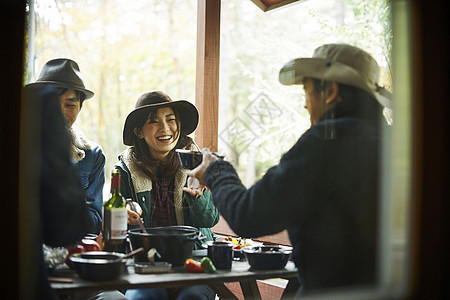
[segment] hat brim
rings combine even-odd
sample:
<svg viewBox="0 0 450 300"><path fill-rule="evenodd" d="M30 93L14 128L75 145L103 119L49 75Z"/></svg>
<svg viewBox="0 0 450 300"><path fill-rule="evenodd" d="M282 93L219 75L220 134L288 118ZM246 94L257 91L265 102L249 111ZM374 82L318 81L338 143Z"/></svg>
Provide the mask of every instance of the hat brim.
<svg viewBox="0 0 450 300"><path fill-rule="evenodd" d="M32 83L25 85L26 88L38 88L50 86L54 87L71 89L82 92L85 96L85 100L92 98L95 94L91 91L87 89L79 87L76 87L72 85L61 82L53 81L41 81Z"/></svg>
<svg viewBox="0 0 450 300"><path fill-rule="evenodd" d="M127 117L124 124L123 137L123 144L130 146L134 146L134 129L136 124L136 120L143 116L148 116L150 110L158 109L165 107L170 107L178 112L180 116L181 130L183 132L187 135L193 133L197 127L199 120L199 114L197 108L192 104L188 101L184 100L175 100L177 101L166 102L142 106L132 111Z"/></svg>
<svg viewBox="0 0 450 300"><path fill-rule="evenodd" d="M364 79L359 74L356 70L346 65L339 62L331 61L319 58L297 58L286 63L281 69L279 73L279 82L285 85L290 85L303 84L304 78L309 77L328 81L332 81L356 87L366 91L375 98L382 106L391 108L392 104L392 95L385 89L375 85L371 88Z"/></svg>

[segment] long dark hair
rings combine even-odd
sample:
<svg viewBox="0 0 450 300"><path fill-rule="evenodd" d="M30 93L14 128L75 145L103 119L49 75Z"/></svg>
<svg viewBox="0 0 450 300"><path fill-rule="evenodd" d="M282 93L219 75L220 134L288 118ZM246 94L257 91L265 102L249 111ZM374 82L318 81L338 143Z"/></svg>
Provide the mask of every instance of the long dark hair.
<svg viewBox="0 0 450 300"><path fill-rule="evenodd" d="M177 155L175 149L187 148L193 144L193 140L182 131L179 114L175 109L174 111L176 118L179 138L177 144L170 152L166 160L162 161L155 159L150 152L147 144L145 140L138 138L135 134L133 137L134 141L134 145L131 149L132 158L137 166L147 175L153 180L156 180L160 177L169 177L174 176L181 166ZM155 118L157 113L157 109L152 109L148 115L143 115L139 118L137 118L134 128L141 128L149 118ZM162 174L157 173L161 170L160 166L164 166Z"/></svg>

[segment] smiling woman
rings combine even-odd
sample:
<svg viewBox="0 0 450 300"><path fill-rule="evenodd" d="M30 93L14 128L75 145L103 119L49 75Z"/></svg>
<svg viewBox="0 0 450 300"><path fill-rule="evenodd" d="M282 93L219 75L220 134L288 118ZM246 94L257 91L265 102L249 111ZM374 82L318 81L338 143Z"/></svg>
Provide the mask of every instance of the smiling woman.
<svg viewBox="0 0 450 300"><path fill-rule="evenodd" d="M143 139L147 145L150 153L154 158L161 161L165 160L167 156L176 145L179 138L178 121L172 108L168 107L164 107L150 113L144 124L140 127L135 127L134 132L139 139Z"/></svg>
<svg viewBox="0 0 450 300"><path fill-rule="evenodd" d="M141 94L136 101L134 110L130 112L126 119L123 132L123 142L130 147L119 155L119 161L116 165L121 171L121 194L125 197L133 200L133 205L141 214L129 210L129 229L138 228L139 223L138 219L142 217L144 225L149 228L163 226L186 225L197 227L208 240L214 240L214 236L210 228L219 222L219 213L212 203L211 192L206 190L195 180L187 180L186 170L182 169L175 149L194 149L199 150L193 140L187 135L193 132L197 126L199 118L197 108L186 100L178 100L174 101L165 93L161 91L149 91ZM175 293L205 295L203 299L214 299L214 293L208 286L195 286L177 290ZM130 290L126 295L131 298L140 295L155 295L162 291L150 290ZM196 248L200 248L200 241L196 241ZM187 185L189 191L182 190ZM166 295L170 291L162 290Z"/></svg>

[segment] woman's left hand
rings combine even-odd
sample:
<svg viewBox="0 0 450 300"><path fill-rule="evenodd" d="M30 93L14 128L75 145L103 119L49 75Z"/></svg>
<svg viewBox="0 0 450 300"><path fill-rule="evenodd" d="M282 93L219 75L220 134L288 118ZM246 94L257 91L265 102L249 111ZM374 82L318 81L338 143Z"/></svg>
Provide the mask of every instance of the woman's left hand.
<svg viewBox="0 0 450 300"><path fill-rule="evenodd" d="M142 209L138 203L137 202L133 202L134 210L131 208L129 201L126 206L127 210L127 224L130 225L139 225L138 219L142 214Z"/></svg>
<svg viewBox="0 0 450 300"><path fill-rule="evenodd" d="M204 190L205 186L201 185L198 179L194 177L188 177L187 182L187 187L184 187L183 190L194 196L196 196L198 197L202 195Z"/></svg>

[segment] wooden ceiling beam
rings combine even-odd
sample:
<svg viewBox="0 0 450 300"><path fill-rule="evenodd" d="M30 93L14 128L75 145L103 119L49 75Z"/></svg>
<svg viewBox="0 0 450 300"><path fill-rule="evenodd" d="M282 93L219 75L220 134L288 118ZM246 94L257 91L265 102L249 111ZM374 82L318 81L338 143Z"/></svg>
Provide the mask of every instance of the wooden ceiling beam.
<svg viewBox="0 0 450 300"><path fill-rule="evenodd" d="M251 0L254 4L258 6L259 8L265 12L271 10L290 4L294 2L302 1L300 2L307 1L305 0Z"/></svg>

